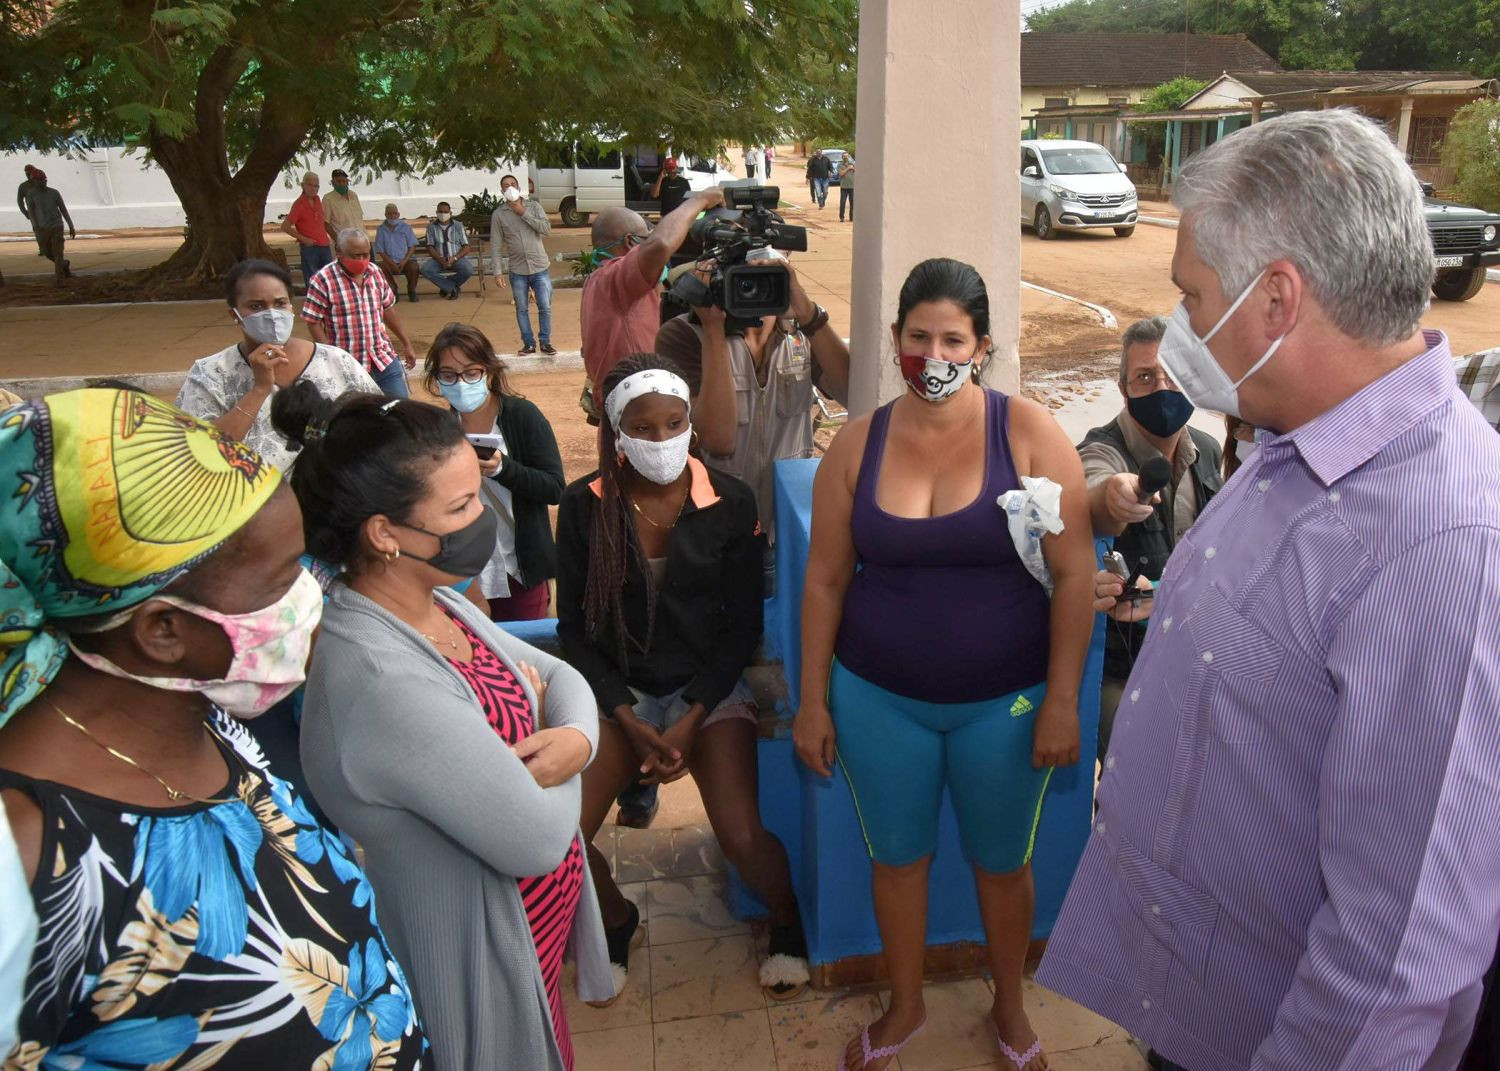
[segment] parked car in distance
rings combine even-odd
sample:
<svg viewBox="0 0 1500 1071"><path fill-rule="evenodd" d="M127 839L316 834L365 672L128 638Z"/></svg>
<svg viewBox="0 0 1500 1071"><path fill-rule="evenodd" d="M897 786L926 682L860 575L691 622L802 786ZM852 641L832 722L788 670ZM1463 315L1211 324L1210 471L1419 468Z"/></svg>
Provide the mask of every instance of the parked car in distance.
<svg viewBox="0 0 1500 1071"><path fill-rule="evenodd" d="M826 148L822 150L824 156L829 159L831 166L830 185L840 185L840 175L844 159L849 155L847 150L840 148Z"/></svg>
<svg viewBox="0 0 1500 1071"><path fill-rule="evenodd" d="M1021 141L1020 205L1022 226L1031 226L1041 240L1053 239L1059 230L1086 230L1108 227L1120 238L1132 235L1138 216L1138 195L1124 168L1103 145L1083 141L1042 139Z"/></svg>
<svg viewBox="0 0 1500 1071"><path fill-rule="evenodd" d="M1500 265L1500 215L1435 199L1433 185L1423 182L1424 206L1437 269L1432 291L1437 298L1447 301L1465 301L1477 295L1485 283L1487 268Z"/></svg>

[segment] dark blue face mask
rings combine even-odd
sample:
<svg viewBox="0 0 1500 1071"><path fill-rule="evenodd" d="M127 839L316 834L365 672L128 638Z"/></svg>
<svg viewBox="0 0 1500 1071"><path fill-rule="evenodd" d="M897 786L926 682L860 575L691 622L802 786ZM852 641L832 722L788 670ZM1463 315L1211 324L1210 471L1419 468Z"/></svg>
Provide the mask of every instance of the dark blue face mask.
<svg viewBox="0 0 1500 1071"><path fill-rule="evenodd" d="M1184 427L1194 412L1194 406L1182 392L1171 389L1161 389L1143 397L1127 397L1127 411L1148 432L1162 439L1174 434Z"/></svg>

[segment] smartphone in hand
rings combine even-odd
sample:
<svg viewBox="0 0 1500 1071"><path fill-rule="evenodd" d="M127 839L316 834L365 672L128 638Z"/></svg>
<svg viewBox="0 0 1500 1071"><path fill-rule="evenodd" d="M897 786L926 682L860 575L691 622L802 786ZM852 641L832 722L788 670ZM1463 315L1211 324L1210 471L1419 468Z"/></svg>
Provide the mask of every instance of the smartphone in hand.
<svg viewBox="0 0 1500 1071"><path fill-rule="evenodd" d="M495 434L480 434L476 433L465 436L481 460L489 460L503 444L501 437Z"/></svg>

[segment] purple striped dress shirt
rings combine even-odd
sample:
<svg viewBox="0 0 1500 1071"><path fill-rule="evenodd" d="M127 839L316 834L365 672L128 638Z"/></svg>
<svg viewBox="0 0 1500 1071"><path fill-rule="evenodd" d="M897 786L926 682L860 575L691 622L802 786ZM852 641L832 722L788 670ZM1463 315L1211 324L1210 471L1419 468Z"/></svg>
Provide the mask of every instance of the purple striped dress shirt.
<svg viewBox="0 0 1500 1071"><path fill-rule="evenodd" d="M1179 543L1166 570L1147 639L1125 690L1100 788L1096 825L1051 939L1037 980L1115 1020L1190 1071L1362 1071L1454 1068L1467 1042L1500 925L1500 440L1455 385L1447 340L1429 330L1427 351L1292 433L1267 439Z"/></svg>

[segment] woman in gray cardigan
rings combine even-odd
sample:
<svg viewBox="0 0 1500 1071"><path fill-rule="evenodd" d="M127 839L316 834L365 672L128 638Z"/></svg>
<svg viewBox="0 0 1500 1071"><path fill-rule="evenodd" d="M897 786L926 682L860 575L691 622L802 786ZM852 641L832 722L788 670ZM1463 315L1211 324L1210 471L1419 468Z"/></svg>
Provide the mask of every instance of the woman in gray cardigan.
<svg viewBox="0 0 1500 1071"><path fill-rule="evenodd" d="M307 777L330 816L362 844L390 945L408 973L439 1071L502 1069L569 1071L573 1059L558 982L565 948L577 960L579 996L595 1002L615 995L593 885L583 878L579 775L597 747L597 712L591 689L570 666L501 632L464 600L440 588L481 568L494 547L494 517L478 497L478 459L451 413L421 403L358 395L330 403L307 384L279 393L272 410L277 429L304 447L291 481L302 505L309 553L345 568L344 579L332 591L309 675L302 722L302 753Z"/></svg>

